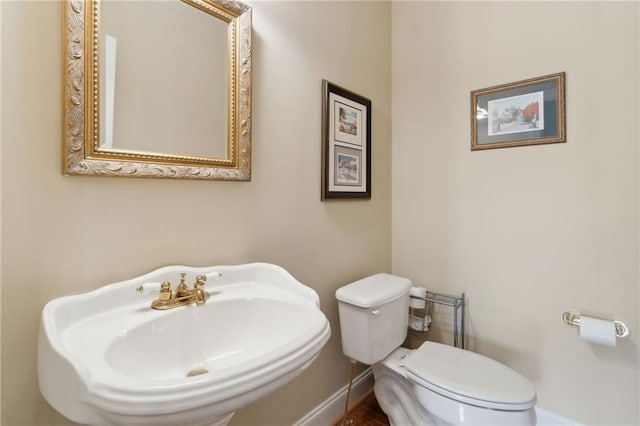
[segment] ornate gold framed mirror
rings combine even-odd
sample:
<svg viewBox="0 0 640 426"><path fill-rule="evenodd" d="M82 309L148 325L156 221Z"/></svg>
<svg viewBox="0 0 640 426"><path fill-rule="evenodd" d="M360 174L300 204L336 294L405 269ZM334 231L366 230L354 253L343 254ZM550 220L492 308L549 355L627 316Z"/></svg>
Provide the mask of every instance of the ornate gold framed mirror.
<svg viewBox="0 0 640 426"><path fill-rule="evenodd" d="M251 8L238 1L204 0L139 1L133 0L64 0L64 81L64 138L63 173L70 175L119 176L247 181L251 178Z"/></svg>

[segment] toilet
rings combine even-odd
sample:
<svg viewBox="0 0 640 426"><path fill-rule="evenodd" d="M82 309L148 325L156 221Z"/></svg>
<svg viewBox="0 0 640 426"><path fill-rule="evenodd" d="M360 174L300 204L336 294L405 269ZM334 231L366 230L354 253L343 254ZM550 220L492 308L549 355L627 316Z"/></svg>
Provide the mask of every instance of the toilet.
<svg viewBox="0 0 640 426"><path fill-rule="evenodd" d="M425 342L416 351L400 347L407 335L409 293L412 283L407 278L381 273L357 281L340 288L335 292L338 301L343 353L352 360L372 365L375 382L374 389L377 400L393 426L446 425L487 425L532 426L536 424L535 406L536 398L535 389L527 379L515 371L496 361L477 353L434 342Z"/></svg>

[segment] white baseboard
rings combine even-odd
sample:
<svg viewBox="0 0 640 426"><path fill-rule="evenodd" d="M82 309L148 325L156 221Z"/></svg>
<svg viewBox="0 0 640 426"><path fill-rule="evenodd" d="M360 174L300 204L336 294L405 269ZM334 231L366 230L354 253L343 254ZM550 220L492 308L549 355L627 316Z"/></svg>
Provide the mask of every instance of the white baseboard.
<svg viewBox="0 0 640 426"><path fill-rule="evenodd" d="M583 425L570 419L564 418L555 414L538 407L536 407L537 426L583 426Z"/></svg>
<svg viewBox="0 0 640 426"><path fill-rule="evenodd" d="M294 423L294 426L326 426L331 424L343 414L348 385L346 385L339 390L322 403L316 407L301 419ZM350 406L364 396L373 389L374 379L371 368L369 367L354 379L349 403Z"/></svg>

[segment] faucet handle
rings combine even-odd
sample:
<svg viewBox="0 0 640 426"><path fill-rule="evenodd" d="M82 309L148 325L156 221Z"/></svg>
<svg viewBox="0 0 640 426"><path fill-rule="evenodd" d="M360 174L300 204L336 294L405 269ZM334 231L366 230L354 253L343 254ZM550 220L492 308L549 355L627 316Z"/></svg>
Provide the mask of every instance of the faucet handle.
<svg viewBox="0 0 640 426"><path fill-rule="evenodd" d="M194 296L196 304L200 306L206 302L209 297L209 293L204 290L205 280L206 282L207 277L203 275L198 275L194 284Z"/></svg>
<svg viewBox="0 0 640 426"><path fill-rule="evenodd" d="M201 288L204 286L207 279L208 278L204 275L199 275L196 277L196 281L194 285L194 288L200 287Z"/></svg>
<svg viewBox="0 0 640 426"><path fill-rule="evenodd" d="M172 295L171 287L171 283L168 281L166 281L161 284L161 288L159 294L158 300L163 301L167 301L171 299Z"/></svg>

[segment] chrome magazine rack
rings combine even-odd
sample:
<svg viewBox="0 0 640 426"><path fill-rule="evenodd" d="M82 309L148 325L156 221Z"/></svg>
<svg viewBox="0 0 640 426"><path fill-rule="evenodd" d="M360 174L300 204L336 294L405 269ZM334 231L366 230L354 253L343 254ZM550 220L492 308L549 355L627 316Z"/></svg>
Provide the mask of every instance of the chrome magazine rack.
<svg viewBox="0 0 640 426"><path fill-rule="evenodd" d="M425 318L431 315L433 304L444 305L452 308L453 322L453 346L465 349L465 305L464 301L465 295L463 292L460 296L454 296L428 291L427 290L425 298L418 297L411 295L411 299L424 300L426 304L424 308L409 307L409 320L418 320L421 325L423 330L412 328L412 330L424 333L428 331L425 325Z"/></svg>

